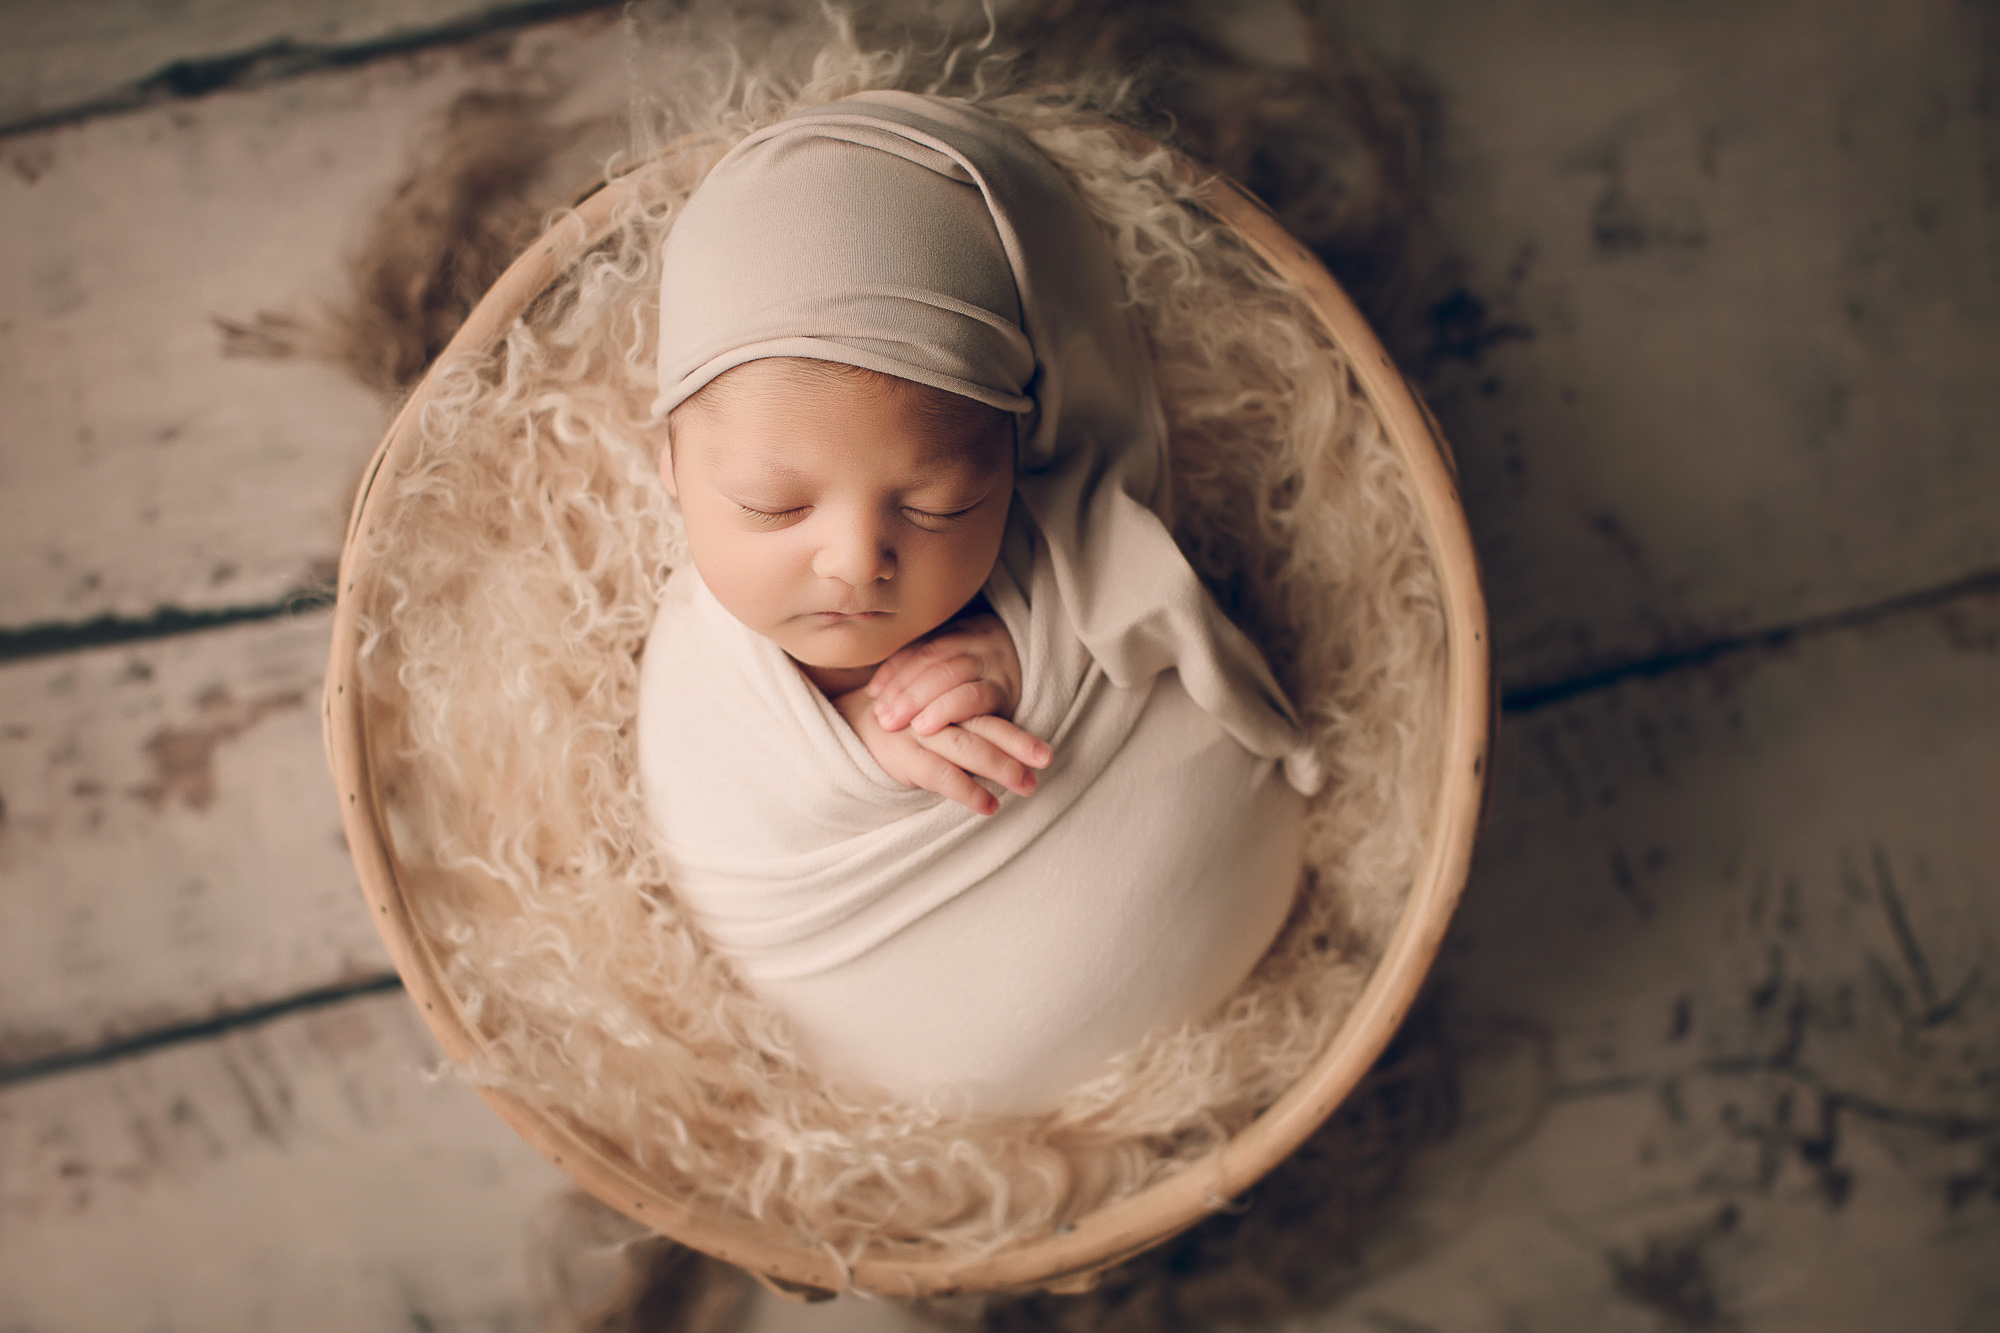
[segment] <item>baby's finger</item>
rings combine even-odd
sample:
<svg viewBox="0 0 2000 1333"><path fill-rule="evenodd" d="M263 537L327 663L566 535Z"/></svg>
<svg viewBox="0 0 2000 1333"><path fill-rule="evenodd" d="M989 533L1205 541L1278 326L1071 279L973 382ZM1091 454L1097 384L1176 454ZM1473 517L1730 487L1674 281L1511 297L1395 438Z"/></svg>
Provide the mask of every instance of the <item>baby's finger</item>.
<svg viewBox="0 0 2000 1333"><path fill-rule="evenodd" d="M923 645L912 645L898 650L879 664L868 682L863 688L865 695L871 699L880 698L898 682L919 659L919 653Z"/></svg>
<svg viewBox="0 0 2000 1333"><path fill-rule="evenodd" d="M935 638L924 638L902 647L885 659L877 668L864 690L870 697L878 697L899 680L941 654L955 651L950 645Z"/></svg>
<svg viewBox="0 0 2000 1333"><path fill-rule="evenodd" d="M876 705L877 721L887 730L895 730L908 723L920 710L964 683L979 679L984 669L976 657L954 656L945 660L932 662L904 675L903 680L878 697Z"/></svg>
<svg viewBox="0 0 2000 1333"><path fill-rule="evenodd" d="M967 772L991 780L1021 795L1031 795L1037 784L1036 776L1024 765L988 740L961 727L949 727L933 736L921 738L922 745Z"/></svg>
<svg viewBox="0 0 2000 1333"><path fill-rule="evenodd" d="M981 815L990 815L997 811L998 801L992 794L975 782L968 772L950 759L932 751L928 757L932 762L920 765L914 774L914 785L937 794L962 805Z"/></svg>
<svg viewBox="0 0 2000 1333"><path fill-rule="evenodd" d="M880 664L865 689L872 698L885 699L904 689L940 662L961 656L961 649L952 638L924 640L900 649Z"/></svg>
<svg viewBox="0 0 2000 1333"><path fill-rule="evenodd" d="M932 735L949 725L962 723L976 717L1001 713L1009 701L996 683L980 678L960 683L926 704L909 721L910 727L920 736Z"/></svg>
<svg viewBox="0 0 2000 1333"><path fill-rule="evenodd" d="M1046 767L1052 760L1052 747L1046 742L1032 735L1006 719L990 714L969 719L958 725L972 732L1025 765L1037 769Z"/></svg>
<svg viewBox="0 0 2000 1333"><path fill-rule="evenodd" d="M926 669L929 663L960 656L979 658L997 633L1011 653L1011 640L1006 640L1006 631L997 618L988 613L952 624L898 650L883 661L864 689L869 698L884 697L897 687L906 686L909 680Z"/></svg>

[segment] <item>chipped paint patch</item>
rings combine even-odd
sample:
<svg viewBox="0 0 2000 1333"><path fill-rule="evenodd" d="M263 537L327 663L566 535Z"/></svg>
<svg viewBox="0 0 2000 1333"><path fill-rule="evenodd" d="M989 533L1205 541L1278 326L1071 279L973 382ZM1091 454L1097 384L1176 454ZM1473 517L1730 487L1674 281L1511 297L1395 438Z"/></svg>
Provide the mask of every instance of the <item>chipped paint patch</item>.
<svg viewBox="0 0 2000 1333"><path fill-rule="evenodd" d="M205 692L197 703L202 721L192 728L162 727L146 743L143 750L154 766L154 779L131 790L130 794L157 813L174 801L194 811L206 810L216 796L215 753L219 746L240 736L274 713L304 706L305 696L297 691L275 694L242 704L223 686Z"/></svg>

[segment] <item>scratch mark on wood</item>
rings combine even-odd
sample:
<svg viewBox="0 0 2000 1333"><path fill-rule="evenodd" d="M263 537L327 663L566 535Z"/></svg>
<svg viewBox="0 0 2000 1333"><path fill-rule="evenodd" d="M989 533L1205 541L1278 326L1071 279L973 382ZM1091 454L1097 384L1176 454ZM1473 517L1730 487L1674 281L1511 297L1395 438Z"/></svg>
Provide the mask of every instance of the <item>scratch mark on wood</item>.
<svg viewBox="0 0 2000 1333"><path fill-rule="evenodd" d="M234 1052L225 1048L222 1057L222 1067L234 1085L248 1112L252 1130L258 1136L281 1148L285 1146L285 1140L277 1121L249 1077L245 1073Z"/></svg>
<svg viewBox="0 0 2000 1333"><path fill-rule="evenodd" d="M1912 981L1920 1007L1911 1012L1904 989L1880 958L1870 954L1869 965L1895 1009L1909 1023L1922 1028L1936 1027L1956 1017L1982 981L1982 968L1975 963L1960 986L1948 996L1939 993L1931 964L1915 933L1883 847L1874 846L1871 858L1876 880L1876 894L1896 941L1900 958ZM1858 897L1867 897L1866 888L1856 880L1852 886ZM1851 866L1846 873L1854 878Z"/></svg>
<svg viewBox="0 0 2000 1333"><path fill-rule="evenodd" d="M1863 855L1839 858L1823 898L1829 913L1816 910L1799 875L1758 870L1745 912L1754 932L1743 960L1739 1011L1704 1019L1724 1048L1653 1069L1557 1084L1551 1100L1650 1094L1675 1130L1699 1129L1701 1104L1716 1105L1716 1127L1736 1148L1714 1159L1700 1187L1725 1194L1773 1197L1794 1167L1826 1210L1841 1210L1863 1195L1870 1183L1856 1167L1846 1143L1857 1125L1896 1133L1895 1151L1945 1154L1945 1169L1929 1173L1948 1215L1990 1192L2000 1199L2000 1118L1990 1093L2000 1082L1990 1051L1990 1029L1973 1027L1986 996L1983 958L1962 965L1964 980L1940 980L1938 938L1912 910L1928 900L1903 882L1925 886L1924 856L1901 862L1877 841ZM1658 1279L1661 1292L1693 1279L1691 1252L1663 1241L1611 1260L1628 1282ZM1857 912L1881 922L1890 950L1851 955L1849 975L1829 974L1822 925L1851 938ZM1694 1028L1694 1003L1685 992L1671 1000L1666 1045L1684 1042ZM1714 1327L1696 1299L1671 1317L1686 1327ZM1938 1041L1938 1029L1956 1023L1964 1040ZM1868 1013L1877 1012L1890 1028L1869 1036Z"/></svg>
<svg viewBox="0 0 2000 1333"><path fill-rule="evenodd" d="M1737 1322L1723 1310L1704 1252L1711 1243L1735 1230L1740 1216L1735 1204L1725 1204L1712 1221L1678 1237L1648 1239L1643 1253L1636 1259L1619 1250L1608 1251L1605 1257L1612 1269L1616 1290L1629 1301L1656 1311L1673 1327L1693 1330L1734 1328Z"/></svg>
<svg viewBox="0 0 2000 1333"><path fill-rule="evenodd" d="M172 1125L185 1127L198 1136L212 1159L222 1157L225 1151L222 1141L216 1134L190 1098L183 1094L175 1097L168 1109L168 1120Z"/></svg>
<svg viewBox="0 0 2000 1333"><path fill-rule="evenodd" d="M1668 1042L1677 1042L1686 1038L1692 1029L1693 1019L1692 995L1683 994L1676 997L1672 1009L1667 1038Z"/></svg>

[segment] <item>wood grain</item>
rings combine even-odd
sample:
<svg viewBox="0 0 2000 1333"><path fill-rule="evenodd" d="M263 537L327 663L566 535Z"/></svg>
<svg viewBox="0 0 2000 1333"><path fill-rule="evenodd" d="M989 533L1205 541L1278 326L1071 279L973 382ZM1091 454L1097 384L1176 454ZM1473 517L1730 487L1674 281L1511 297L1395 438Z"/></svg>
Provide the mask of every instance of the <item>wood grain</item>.
<svg viewBox="0 0 2000 1333"><path fill-rule="evenodd" d="M623 87L611 22L591 17L450 51L434 52L0 140L0 321L0 394L9 404L0 439L0 627L148 615L161 606L194 609L266 604L329 577L358 475L387 421L381 403L328 365L228 357L216 317L240 319L346 296L343 261L446 107L471 87L559 88L586 69L595 73L550 113L560 120L598 110Z"/></svg>
<svg viewBox="0 0 2000 1333"><path fill-rule="evenodd" d="M469 1088L423 1077L437 1055L402 996L363 999L139 1059L0 1090L0 1326L42 1331L129 1329L473 1329L497 1332L533 1329L522 1268L527 1224L557 1176L482 1108Z"/></svg>
<svg viewBox="0 0 2000 1333"><path fill-rule="evenodd" d="M2000 253L2000 211L1990 187L1995 135L1987 104L1993 22L1947 0L1891 5L1648 7L1561 0L1342 5L1341 20L1436 94L1438 143L1429 184L1442 276L1397 341L1459 454L1465 497L1492 593L1497 657L1508 690L1541 686L1766 626L1789 624L2000 567Z"/></svg>
<svg viewBox="0 0 2000 1333"><path fill-rule="evenodd" d="M319 614L169 640L0 666L0 1067L17 1065L387 972L388 963L355 887L332 784L320 752L317 702L330 616Z"/></svg>
<svg viewBox="0 0 2000 1333"><path fill-rule="evenodd" d="M1715 1328L1794 1330L1985 1327L1996 1293L1991 1264L2000 1228L2000 869L1991 825L2000 792L2000 595L1813 640L1786 653L1624 686L1538 712L1505 736L1490 828L1438 972L1458 1031L1474 1051L1464 1130L1428 1168L1415 1208L1377 1256L1402 1266L1341 1304L1320 1329Z"/></svg>

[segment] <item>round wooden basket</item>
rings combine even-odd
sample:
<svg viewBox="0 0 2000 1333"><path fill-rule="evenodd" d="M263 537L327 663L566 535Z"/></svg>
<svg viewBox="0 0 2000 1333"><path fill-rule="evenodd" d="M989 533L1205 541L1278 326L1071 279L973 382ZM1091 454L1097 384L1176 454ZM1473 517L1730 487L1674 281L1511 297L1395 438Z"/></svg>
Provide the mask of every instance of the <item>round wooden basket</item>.
<svg viewBox="0 0 2000 1333"><path fill-rule="evenodd" d="M1310 252L1290 236L1253 196L1231 182L1204 174L1198 200L1300 291L1346 357L1407 472L1442 592L1448 658L1441 785L1419 870L1385 950L1341 1029L1307 1074L1212 1157L1128 1199L1084 1216L1070 1230L977 1258L924 1262L861 1261L849 1267L771 1227L706 1212L664 1192L614 1155L512 1095L482 1088L493 1109L542 1154L598 1199L659 1233L748 1270L782 1292L807 1299L848 1287L896 1298L1039 1288L1060 1292L1085 1290L1102 1271L1189 1227L1239 1195L1301 1144L1358 1084L1399 1026L1434 958L1465 882L1485 790L1492 713L1485 604L1449 451L1434 421L1348 296ZM373 781L357 665L360 638L355 597L368 534L384 508L377 479L393 474L435 382L427 377L402 408L363 479L345 541L324 701L325 740L363 893L402 979L443 1049L455 1062L469 1059L478 1042L419 933L392 853L384 805ZM482 299L441 356L494 345L576 259L609 234L624 187L614 182L581 200L574 214L517 259Z"/></svg>

